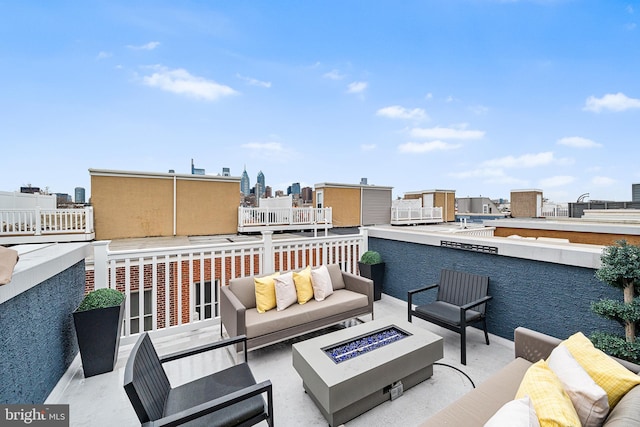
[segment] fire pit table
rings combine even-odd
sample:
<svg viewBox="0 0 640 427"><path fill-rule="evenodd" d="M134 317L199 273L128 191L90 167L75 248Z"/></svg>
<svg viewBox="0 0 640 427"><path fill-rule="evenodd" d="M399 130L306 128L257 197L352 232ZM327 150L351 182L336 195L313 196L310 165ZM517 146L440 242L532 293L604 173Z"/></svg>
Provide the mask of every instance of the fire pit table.
<svg viewBox="0 0 640 427"><path fill-rule="evenodd" d="M443 357L443 338L403 320L378 319L297 343L292 346L293 367L303 379L303 387L332 427L339 425L356 417L383 402L401 396L403 391L431 377L433 370L433 363Z"/></svg>

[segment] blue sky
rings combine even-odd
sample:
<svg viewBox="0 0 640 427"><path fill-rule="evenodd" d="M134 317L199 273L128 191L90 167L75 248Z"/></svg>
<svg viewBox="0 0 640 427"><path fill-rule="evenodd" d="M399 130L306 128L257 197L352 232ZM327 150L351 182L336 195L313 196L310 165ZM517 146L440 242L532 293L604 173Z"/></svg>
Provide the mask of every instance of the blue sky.
<svg viewBox="0 0 640 427"><path fill-rule="evenodd" d="M584 192L593 200L631 200L631 184L640 182L640 27L640 1L500 0L311 1L0 1L0 191L14 191L27 184L69 194L79 185L90 191L89 168L189 173L191 159L208 174L217 174L229 166L232 176L240 176L245 166L253 185L260 170L265 174L267 185L283 190L294 181L305 187L324 182L356 184L365 176L370 184L394 187L393 194L430 189L455 190L458 197L481 196L509 198L511 190L537 188L553 202L575 201Z"/></svg>

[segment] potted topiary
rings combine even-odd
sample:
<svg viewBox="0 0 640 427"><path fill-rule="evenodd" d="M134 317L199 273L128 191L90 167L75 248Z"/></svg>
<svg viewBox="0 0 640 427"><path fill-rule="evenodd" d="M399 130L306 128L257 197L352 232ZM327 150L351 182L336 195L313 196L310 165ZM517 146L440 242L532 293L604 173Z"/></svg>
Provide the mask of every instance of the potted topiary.
<svg viewBox="0 0 640 427"><path fill-rule="evenodd" d="M73 314L75 328L85 378L99 374L112 371L116 364L124 312L125 298L124 294L116 290L108 288L94 290L87 294Z"/></svg>
<svg viewBox="0 0 640 427"><path fill-rule="evenodd" d="M385 265L380 254L375 251L365 251L362 255L358 263L359 271L361 276L371 279L374 283L374 300L381 300L382 289L385 271Z"/></svg>
<svg viewBox="0 0 640 427"><path fill-rule="evenodd" d="M620 240L614 245L605 247L601 256L601 266L596 272L596 277L604 283L622 290L623 296L622 300L602 299L591 304L592 311L605 318L615 321L624 327L624 334L614 334L603 332L594 332L590 338L596 347L610 355L636 363L640 363L640 341L636 339L638 332L636 328L640 322L640 264L640 246L629 244L624 240Z"/></svg>

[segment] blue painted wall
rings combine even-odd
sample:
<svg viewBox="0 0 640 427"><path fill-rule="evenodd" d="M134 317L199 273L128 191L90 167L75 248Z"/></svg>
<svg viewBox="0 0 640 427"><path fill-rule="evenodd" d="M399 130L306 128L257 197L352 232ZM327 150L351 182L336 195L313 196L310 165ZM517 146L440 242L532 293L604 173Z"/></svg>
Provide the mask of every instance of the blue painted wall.
<svg viewBox="0 0 640 427"><path fill-rule="evenodd" d="M386 264L385 278L383 288L384 293L406 301L408 290L437 282L440 270L445 268L490 276L489 291L493 298L488 307L488 329L490 333L513 340L513 330L520 325L560 338L565 338L578 330L588 335L597 330L623 334L624 330L617 323L601 318L590 311L590 302L605 298L622 299L622 292L595 279L593 269L467 251L463 250L395 241L369 237L369 249L380 252ZM428 296L416 300L419 304L435 299L435 291L427 291Z"/></svg>
<svg viewBox="0 0 640 427"><path fill-rule="evenodd" d="M0 404L42 404L76 356L78 349L73 322L72 313L79 304L84 294L85 278L85 265L84 260L0 305Z"/></svg>

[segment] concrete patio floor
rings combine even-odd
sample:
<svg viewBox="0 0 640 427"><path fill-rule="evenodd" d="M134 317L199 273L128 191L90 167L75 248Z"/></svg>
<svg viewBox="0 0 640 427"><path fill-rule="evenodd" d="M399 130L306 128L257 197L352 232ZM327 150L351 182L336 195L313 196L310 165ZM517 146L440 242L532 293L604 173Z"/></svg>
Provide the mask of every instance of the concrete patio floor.
<svg viewBox="0 0 640 427"><path fill-rule="evenodd" d="M490 335L490 346L485 345L482 331L468 327L467 338L467 365L460 365L460 352L459 335L419 319L413 319L414 324L444 337L444 358L438 362L451 366L436 365L431 378L408 390L401 396L393 401L387 401L345 424L349 427L396 426L417 426L439 410L472 389L472 384L467 377L451 367L461 369L478 385L513 359L513 341ZM48 404L64 403L70 405L70 426L134 426L140 424L123 388L124 367L132 345L123 345L120 349L115 371L84 379L79 355L47 399ZM292 366L291 344L308 336L298 338L249 352L249 364L258 382L270 379L273 385L275 426L327 426L326 421L309 396L305 395L300 377ZM233 362L229 353L223 350L211 352L165 364L165 368L173 386L178 385L228 366ZM178 334L153 340L160 355L220 339L219 327L210 327L187 333ZM406 302L384 295L381 300L374 303L375 319L406 320ZM370 321L372 316L364 316L361 320Z"/></svg>

